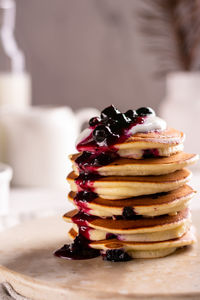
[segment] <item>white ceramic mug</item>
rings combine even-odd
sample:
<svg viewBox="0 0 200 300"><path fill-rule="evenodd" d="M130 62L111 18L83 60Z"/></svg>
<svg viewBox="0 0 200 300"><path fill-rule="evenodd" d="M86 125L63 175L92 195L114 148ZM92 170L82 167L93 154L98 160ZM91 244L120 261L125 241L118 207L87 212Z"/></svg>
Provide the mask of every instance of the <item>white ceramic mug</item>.
<svg viewBox="0 0 200 300"><path fill-rule="evenodd" d="M24 186L64 187L66 183L65 178L71 167L68 157L69 153L74 153L75 149L75 141L80 131L82 124L91 117L99 114L98 110L91 108L82 109L75 114L69 107L31 107L21 111L1 111L0 125L2 130L1 141L2 149L4 160L12 167L14 172L13 181L13 185Z"/></svg>

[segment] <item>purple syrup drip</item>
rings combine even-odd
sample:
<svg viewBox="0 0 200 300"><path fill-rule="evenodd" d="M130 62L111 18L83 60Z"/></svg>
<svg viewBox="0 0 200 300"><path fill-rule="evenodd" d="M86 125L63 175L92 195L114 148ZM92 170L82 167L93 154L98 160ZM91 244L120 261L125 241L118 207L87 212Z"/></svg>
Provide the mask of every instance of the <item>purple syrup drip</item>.
<svg viewBox="0 0 200 300"><path fill-rule="evenodd" d="M122 216L123 218L128 220L129 219L136 219L137 217L133 207L126 206L128 207L124 207L123 210Z"/></svg>
<svg viewBox="0 0 200 300"><path fill-rule="evenodd" d="M91 227L87 226L79 226L79 235L83 236L88 240L90 241L90 231L93 230Z"/></svg>
<svg viewBox="0 0 200 300"><path fill-rule="evenodd" d="M159 157L160 156L159 153L158 149L154 148L156 149L147 149L143 150L143 158L150 158Z"/></svg>
<svg viewBox="0 0 200 300"><path fill-rule="evenodd" d="M79 209L80 210L81 210L86 213L88 213L90 212L90 208L88 207L88 203L92 202L98 195L97 194L93 192L82 191L77 193L74 199L74 202Z"/></svg>
<svg viewBox="0 0 200 300"><path fill-rule="evenodd" d="M68 245L64 245L61 249L57 250L54 254L55 256L64 258L69 259L77 260L94 258L100 256L100 251L95 249L92 249L89 244L91 242L90 237L90 230L94 230L88 226L88 222L93 220L97 217L81 212L83 211L79 211L76 215L72 217L72 219L73 223L77 224L79 229L79 233L77 237L75 238L73 243Z"/></svg>
<svg viewBox="0 0 200 300"><path fill-rule="evenodd" d="M89 259L94 258L100 256L100 251L96 249L92 249L89 245L89 240L87 240L84 236L80 235L78 235L75 239L73 243L68 245L65 245L54 253L55 256L67 259L78 260Z"/></svg>
<svg viewBox="0 0 200 300"><path fill-rule="evenodd" d="M79 174L98 173L98 168L109 164L119 158L119 156L117 153L118 149L115 148L115 144L124 142L127 138L131 136L130 129L138 124L143 124L146 117L142 117L138 116L134 121L126 126L122 126L119 130L119 134L110 134L104 143L100 146L93 138L93 133L91 132L89 136L77 145L77 150L83 152L75 161L76 165L78 166ZM86 178L79 178L75 181L80 190L91 190L91 178L89 183ZM99 124L95 126L89 127L94 131Z"/></svg>
<svg viewBox="0 0 200 300"><path fill-rule="evenodd" d="M98 168L109 164L116 160L119 156L116 151L116 150L113 149L111 152L111 150L104 152L106 151L98 151L94 153L91 153L87 151L84 151L75 161L76 165L78 166L79 172L80 173L97 173Z"/></svg>
<svg viewBox="0 0 200 300"><path fill-rule="evenodd" d="M112 239L117 239L117 235L116 235L112 233L108 233L107 232L106 237L107 240Z"/></svg>
<svg viewBox="0 0 200 300"><path fill-rule="evenodd" d="M79 192L84 190L87 191L93 191L94 189L93 185L95 180L99 179L100 177L101 179L101 176L97 174L92 173L88 174L81 173L75 180L76 186L77 184L78 190Z"/></svg>
<svg viewBox="0 0 200 300"><path fill-rule="evenodd" d="M73 223L77 224L80 228L81 226L85 227L88 227L88 222L90 222L96 219L98 217L91 215L90 215L81 211L80 210L77 214L72 217L72 219Z"/></svg>

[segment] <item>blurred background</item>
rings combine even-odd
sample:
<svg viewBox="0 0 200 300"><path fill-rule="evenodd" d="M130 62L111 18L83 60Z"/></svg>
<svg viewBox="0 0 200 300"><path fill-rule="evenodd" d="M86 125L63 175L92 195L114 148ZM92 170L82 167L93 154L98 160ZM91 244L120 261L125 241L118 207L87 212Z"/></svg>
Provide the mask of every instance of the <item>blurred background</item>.
<svg viewBox="0 0 200 300"><path fill-rule="evenodd" d="M54 104L69 105L74 109L86 106L94 106L101 109L111 103L115 104L121 109L146 105L157 107L164 94L164 79L155 79L152 75L155 70L156 58L149 54L146 48L146 37L141 34L141 28L142 22L139 17L143 10L144 1L102 0L56 0L31 1L17 0L16 37L20 46L25 51L27 62L27 67L32 76L33 98L33 104Z"/></svg>
<svg viewBox="0 0 200 300"><path fill-rule="evenodd" d="M0 212L2 228L10 224L31 216L53 213L66 209L66 196L67 190L65 178L71 167L67 156L75 151L75 141L84 123L90 118L99 114L100 110L112 103L123 111L149 105L173 127L180 129L186 133L185 150L196 153L200 152L199 134L200 118L200 5L200 0L83 0L33 0L0 0L0 162L0 192ZM9 184L12 179L11 193L9 197Z"/></svg>

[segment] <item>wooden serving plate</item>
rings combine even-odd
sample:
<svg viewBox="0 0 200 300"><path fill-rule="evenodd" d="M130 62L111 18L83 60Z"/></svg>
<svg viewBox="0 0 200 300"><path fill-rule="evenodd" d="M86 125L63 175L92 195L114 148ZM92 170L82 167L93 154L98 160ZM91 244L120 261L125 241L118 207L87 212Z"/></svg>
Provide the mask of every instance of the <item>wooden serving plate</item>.
<svg viewBox="0 0 200 300"><path fill-rule="evenodd" d="M68 225L63 222L61 218L57 217L50 217L29 222L8 230L0 234L0 282L9 282L17 292L31 299L38 300L72 300L76 299L80 300L109 299L113 300L138 299L200 299L200 241L194 246L187 249L183 249L179 250L174 254L165 258L155 259L143 259L122 263L113 263L104 261L100 258L82 261L73 261L60 259L53 256L53 252L62 245L67 242L67 235ZM200 210L193 214L193 220L196 226L198 232L200 232Z"/></svg>

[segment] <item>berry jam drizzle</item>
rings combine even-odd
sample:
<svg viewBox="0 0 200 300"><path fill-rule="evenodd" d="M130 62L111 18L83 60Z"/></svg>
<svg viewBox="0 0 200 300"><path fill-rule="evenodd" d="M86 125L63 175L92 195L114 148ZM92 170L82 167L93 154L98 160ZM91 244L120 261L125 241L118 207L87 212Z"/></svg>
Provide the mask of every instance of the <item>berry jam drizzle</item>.
<svg viewBox="0 0 200 300"><path fill-rule="evenodd" d="M77 225L79 229L79 233L77 237L75 238L73 243L68 245L65 245L60 249L54 253L54 255L60 257L68 259L79 260L93 258L100 256L100 251L92 248L89 245L90 241L91 243L89 231L93 229L88 226L88 222L93 220L97 217L81 212L83 211L79 211L76 215L72 217L72 219L73 223Z"/></svg>
<svg viewBox="0 0 200 300"><path fill-rule="evenodd" d="M111 151L100 151L93 153L86 151L83 152L75 161L76 165L78 166L79 172L80 173L97 173L97 169L102 166L108 165L109 164L116 160L119 156L116 151L115 152L114 149Z"/></svg>
<svg viewBox="0 0 200 300"><path fill-rule="evenodd" d="M78 151L83 153L77 158L75 162L79 170L79 174L84 173L98 173L98 168L109 164L119 158L118 151L116 144L122 143L129 138L132 134L132 128L136 126L144 123L148 115L155 115L155 112L150 108L146 107L142 107L136 110L129 110L124 113L122 113L112 105L103 110L101 113L101 117L95 117L89 120L89 128L87 128L85 132L85 136L78 142L76 146ZM155 157L159 156L157 149L148 149L144 151L144 157Z"/></svg>
<svg viewBox="0 0 200 300"><path fill-rule="evenodd" d="M98 195L97 194L93 192L81 191L82 192L78 192L74 198L74 202L78 208L80 210L86 213L88 213L90 212L90 208L88 207L88 203L93 201Z"/></svg>
<svg viewBox="0 0 200 300"><path fill-rule="evenodd" d="M79 152L84 151L88 151L94 153L100 151L100 152L109 151L115 149L114 145L118 143L122 143L131 136L131 128L137 126L135 125L143 124L148 115L155 115L155 112L151 108L143 107L136 110L129 110L124 113L122 113L112 105L103 110L101 113L101 117L95 117L89 120L89 127L86 131L86 136L81 141L77 143L77 149Z"/></svg>
<svg viewBox="0 0 200 300"><path fill-rule="evenodd" d="M130 120L122 122L109 118L105 118L104 120L100 120L98 124L93 127L89 127L93 130L92 131L88 137L87 137L79 143L76 147L79 152L84 151L88 151L94 153L97 151L100 152L114 151L113 152L117 151L117 150L114 145L118 143L122 143L131 136L130 129L135 126L139 124L143 124L146 117L147 116L137 116L132 120L128 119ZM98 134L100 134L101 132L101 138L102 139L98 140ZM100 124L105 124L103 125L98 125ZM122 115L124 114L119 114Z"/></svg>
<svg viewBox="0 0 200 300"><path fill-rule="evenodd" d="M97 174L93 173L85 174L86 173L81 173L75 180L76 185L77 185L79 193L81 191L94 191L94 186L93 188L94 181L100 178L101 178L101 176Z"/></svg>
<svg viewBox="0 0 200 300"><path fill-rule="evenodd" d="M159 153L158 149L154 148L156 149L147 149L143 150L143 158L150 158L159 157L160 156Z"/></svg>
<svg viewBox="0 0 200 300"><path fill-rule="evenodd" d="M80 210L77 214L72 217L72 219L73 223L74 223L79 226L86 226L86 227L90 224L87 222L90 222L96 219L98 217L91 215L87 214L81 211Z"/></svg>
<svg viewBox="0 0 200 300"><path fill-rule="evenodd" d="M100 251L96 249L91 248L89 245L89 240L88 240L83 236L79 234L76 238L75 238L73 243L69 245L65 245L54 253L55 256L67 259L78 260L89 259L94 258L100 256Z"/></svg>

